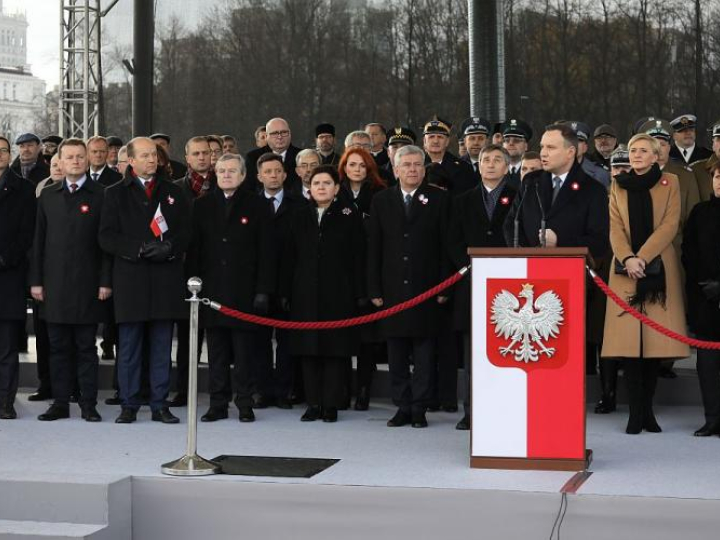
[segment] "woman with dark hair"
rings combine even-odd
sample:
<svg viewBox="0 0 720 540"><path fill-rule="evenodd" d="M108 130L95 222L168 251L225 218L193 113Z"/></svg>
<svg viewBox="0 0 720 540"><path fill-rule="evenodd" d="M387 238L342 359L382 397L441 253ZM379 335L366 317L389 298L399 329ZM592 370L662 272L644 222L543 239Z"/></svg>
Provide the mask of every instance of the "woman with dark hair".
<svg viewBox="0 0 720 540"><path fill-rule="evenodd" d="M717 255L720 251L720 161L716 161L709 170L712 180L713 192L710 199L696 205L691 212L684 230L682 249L682 259L686 274L686 287L689 311L688 315L690 328L695 332L697 338L705 340L720 341L720 259ZM700 438L720 434L720 351L697 348L697 370L704 409L705 424L693 433Z"/></svg>
<svg viewBox="0 0 720 540"><path fill-rule="evenodd" d="M310 178L311 203L298 209L293 216L281 265L280 296L282 305L289 310L291 321L315 321L344 319L357 315L359 306L367 303L365 292L365 241L360 213L356 208L336 198L340 188L340 178L333 166L323 165L315 169ZM337 411L348 398L345 394L347 367L350 357L358 353L360 343L358 327L334 330L292 331L289 337L289 353L302 359L303 377L308 408L300 420L313 421L321 418L326 422L336 422Z"/></svg>
<svg viewBox="0 0 720 540"><path fill-rule="evenodd" d="M159 168L165 171L169 178L173 178L173 171L170 158L167 152L163 146L156 143L157 150L158 168Z"/></svg>
<svg viewBox="0 0 720 540"><path fill-rule="evenodd" d="M685 335L685 315L679 262L672 243L679 225L681 204L678 178L674 175L662 172L657 163L660 151L658 141L646 134L637 134L628 143L631 171L614 177L610 193L610 239L614 257L610 279L610 287L634 307L663 326ZM625 433L638 435L643 429L650 432L661 432L653 411L653 399L658 377L659 360L689 356L688 346L651 329L623 312L612 300L608 299L603 342L602 357L624 358L624 373L627 384L630 414Z"/></svg>

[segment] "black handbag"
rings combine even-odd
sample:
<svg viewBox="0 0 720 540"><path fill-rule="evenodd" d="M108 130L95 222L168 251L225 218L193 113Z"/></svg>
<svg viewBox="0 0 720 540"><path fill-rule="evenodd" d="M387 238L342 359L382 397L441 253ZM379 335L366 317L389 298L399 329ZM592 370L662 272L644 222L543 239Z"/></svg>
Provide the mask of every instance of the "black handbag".
<svg viewBox="0 0 720 540"><path fill-rule="evenodd" d="M658 276L662 272L663 266L661 256L657 256L645 266L645 276ZM627 275L627 268L616 258L614 262L615 263L614 270L615 274Z"/></svg>

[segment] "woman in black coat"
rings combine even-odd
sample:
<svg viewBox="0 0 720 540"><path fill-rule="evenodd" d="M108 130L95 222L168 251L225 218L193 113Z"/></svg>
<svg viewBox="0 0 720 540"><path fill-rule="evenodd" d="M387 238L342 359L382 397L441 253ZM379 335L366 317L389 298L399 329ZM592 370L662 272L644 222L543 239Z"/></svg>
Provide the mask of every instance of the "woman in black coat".
<svg viewBox="0 0 720 540"><path fill-rule="evenodd" d="M715 341L720 341L720 162L715 162L710 171L712 179L713 195L710 200L699 203L692 210L684 230L682 248L682 261L685 269L689 325L699 339ZM720 351L697 348L697 370L704 408L705 424L694 433L695 436L704 437L720 434Z"/></svg>
<svg viewBox="0 0 720 540"><path fill-rule="evenodd" d="M344 203L355 207L362 216L366 234L371 202L374 196L388 186L380 176L376 162L368 151L359 147L350 147L345 151L338 165L338 172L341 183L338 199ZM377 363L387 363L387 350L384 338L380 335L378 323L363 325L361 332L361 348L357 357L356 392L355 410L365 410L369 409L370 391L374 374L377 369ZM370 304L362 309L362 313L371 313L377 310ZM350 368L349 380L352 374Z"/></svg>
<svg viewBox="0 0 720 540"><path fill-rule="evenodd" d="M340 188L338 174L332 166L320 166L312 173L310 192L314 202L296 211L282 262L281 297L290 310L290 319L298 321L315 321L344 319L358 315L358 306L367 302L364 288L365 244L361 217L357 209L335 199ZM326 422L337 421L337 410L345 400L344 391L348 359L359 352L359 328L345 328L336 330L292 331L289 337L290 354L302 358L304 384L308 408L300 420L313 421L321 417Z"/></svg>

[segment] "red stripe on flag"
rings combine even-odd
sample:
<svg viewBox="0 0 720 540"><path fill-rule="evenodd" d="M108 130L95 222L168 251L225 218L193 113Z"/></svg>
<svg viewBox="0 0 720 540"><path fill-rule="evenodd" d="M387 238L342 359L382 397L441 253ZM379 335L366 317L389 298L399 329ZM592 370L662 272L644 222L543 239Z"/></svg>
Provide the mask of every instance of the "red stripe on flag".
<svg viewBox="0 0 720 540"><path fill-rule="evenodd" d="M585 354L585 283L584 260L580 258L539 258L528 260L528 280L539 279L568 279L567 298L562 298L566 316L561 331L569 332L568 347L568 362L556 369L535 369L528 372L528 395L527 458L552 458L585 459L585 390L584 386Z"/></svg>

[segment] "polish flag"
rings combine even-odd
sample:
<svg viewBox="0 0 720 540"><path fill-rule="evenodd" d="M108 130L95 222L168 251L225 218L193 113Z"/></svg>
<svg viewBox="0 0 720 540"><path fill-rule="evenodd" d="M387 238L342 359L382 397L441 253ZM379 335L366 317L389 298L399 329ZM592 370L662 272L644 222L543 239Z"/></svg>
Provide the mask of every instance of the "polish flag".
<svg viewBox="0 0 720 540"><path fill-rule="evenodd" d="M160 204L158 204L156 211L152 220L150 224L150 227L155 237L160 237L167 232L169 228L165 219L162 213Z"/></svg>
<svg viewBox="0 0 720 540"><path fill-rule="evenodd" d="M584 260L579 257L559 257L537 258L509 257L476 260L472 267L472 422L471 456L476 457L498 457L540 459L585 459L585 389L584 385L585 319L585 277ZM510 331L498 335L499 319L512 329L522 313L526 322L519 327L540 329L549 320L554 323L551 334L539 343L529 339L514 343Z"/></svg>

